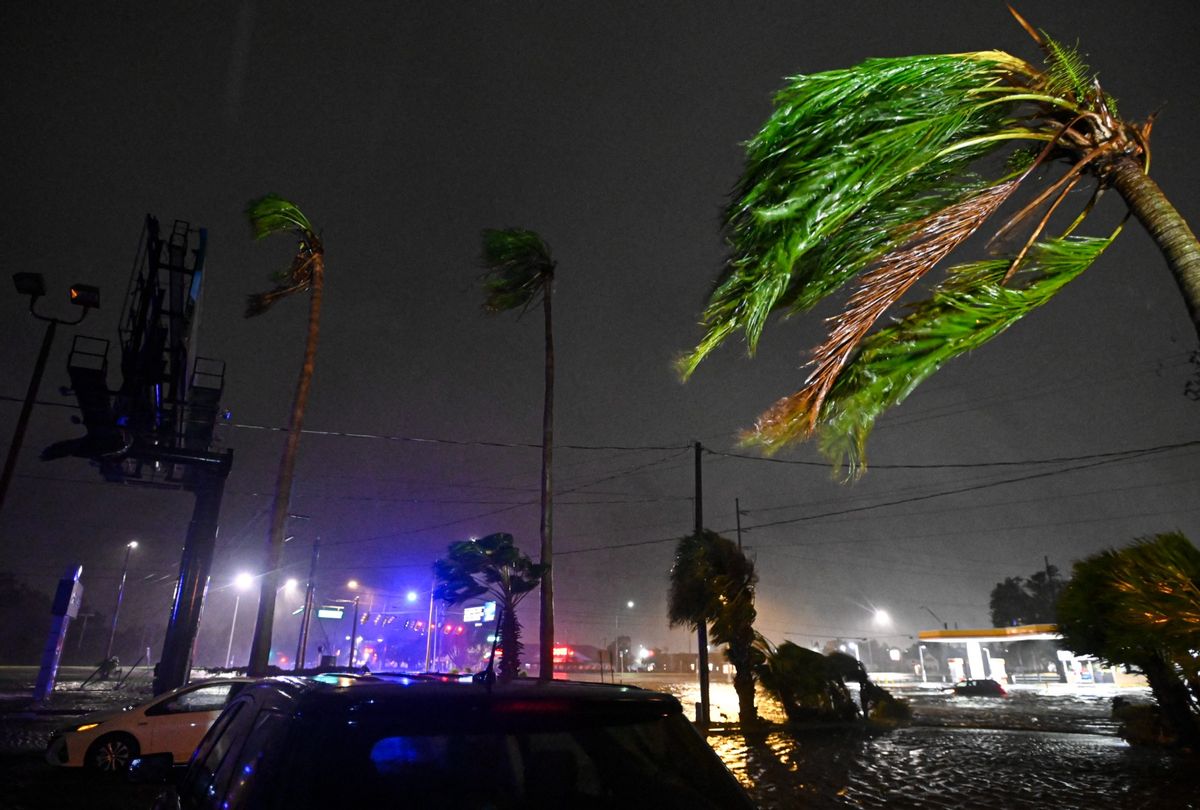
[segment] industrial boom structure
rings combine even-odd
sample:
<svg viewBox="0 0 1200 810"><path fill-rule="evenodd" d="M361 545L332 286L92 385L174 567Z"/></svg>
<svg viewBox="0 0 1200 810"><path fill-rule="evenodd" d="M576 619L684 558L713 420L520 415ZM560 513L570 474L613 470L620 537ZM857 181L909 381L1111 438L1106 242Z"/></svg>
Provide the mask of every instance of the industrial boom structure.
<svg viewBox="0 0 1200 810"><path fill-rule="evenodd" d="M135 261L118 329L121 352L119 388L110 390L108 380L109 340L76 335L67 363L70 379L86 435L53 444L41 453L44 460L73 456L91 459L105 479L116 484L191 491L195 499L154 686L156 694L185 684L213 559L223 488L232 463L232 451L214 452L211 445L224 383L224 362L196 355L207 230L179 220L164 238L157 219L147 214L140 251Z"/></svg>

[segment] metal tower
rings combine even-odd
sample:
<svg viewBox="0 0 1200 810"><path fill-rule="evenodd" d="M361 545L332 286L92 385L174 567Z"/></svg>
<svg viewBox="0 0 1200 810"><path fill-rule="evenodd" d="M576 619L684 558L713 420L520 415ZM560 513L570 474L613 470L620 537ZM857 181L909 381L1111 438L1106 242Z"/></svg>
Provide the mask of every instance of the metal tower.
<svg viewBox="0 0 1200 810"><path fill-rule="evenodd" d="M114 483L191 491L195 500L160 662L156 669L154 690L157 694L185 683L212 561L224 483L232 463L232 451L214 452L211 447L224 381L224 362L196 355L207 231L178 219L164 239L157 219L147 214L139 254L135 260L118 330L121 352L119 389L109 390L108 381L109 340L77 335L68 360L68 371L86 435L54 444L42 451L44 460L73 456L91 459L106 479Z"/></svg>

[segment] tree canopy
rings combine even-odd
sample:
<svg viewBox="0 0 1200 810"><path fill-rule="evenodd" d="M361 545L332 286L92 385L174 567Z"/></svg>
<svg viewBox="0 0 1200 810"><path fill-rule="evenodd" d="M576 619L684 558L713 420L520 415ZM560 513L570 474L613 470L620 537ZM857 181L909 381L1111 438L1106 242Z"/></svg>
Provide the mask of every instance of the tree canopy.
<svg viewBox="0 0 1200 810"><path fill-rule="evenodd" d="M516 608L520 601L539 584L544 568L534 563L516 547L513 536L506 533L496 533L474 540L453 543L449 547L447 556L436 561L434 567L436 579L435 597L452 604L459 604L471 599L490 596L498 602L502 611L499 632L502 653L501 678L507 680L517 676L523 646L520 641L520 625L516 616Z"/></svg>
<svg viewBox="0 0 1200 810"><path fill-rule="evenodd" d="M1194 314L1200 310L1200 245L1143 172L1148 167L1150 122L1127 122L1078 53L1017 18L1044 51L1044 67L1000 51L871 59L852 68L792 77L775 98L774 113L747 145L745 168L724 217L729 258L703 313L704 337L677 365L685 379L710 352L739 332L752 355L771 314L798 315L852 282L847 305L829 321L828 338L815 349L804 385L766 411L743 439L768 451L815 435L824 454L857 475L865 463L865 443L877 419L947 361L989 341L1053 297L1097 259L1121 229L1083 236L1078 231L1104 188L1116 186L1157 239ZM950 266L927 300L912 304L902 319L871 330L924 277L1008 204L1017 209L991 233L991 255ZM1091 188L1080 205L1071 191ZM1162 228L1148 221L1162 215Z"/></svg>

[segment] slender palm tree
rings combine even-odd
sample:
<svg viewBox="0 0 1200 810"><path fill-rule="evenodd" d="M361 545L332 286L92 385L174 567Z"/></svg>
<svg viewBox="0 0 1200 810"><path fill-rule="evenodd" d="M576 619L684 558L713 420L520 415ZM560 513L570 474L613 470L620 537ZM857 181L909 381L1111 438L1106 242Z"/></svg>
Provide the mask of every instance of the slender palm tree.
<svg viewBox="0 0 1200 810"><path fill-rule="evenodd" d="M308 219L293 203L273 194L250 202L246 210L254 238L258 240L277 233L291 234L299 242L289 269L279 275L277 287L267 292L248 296L245 317L261 315L276 301L293 294L310 291L308 327L301 369L293 398L286 439L280 460L270 521L257 617L249 664L249 673L259 675L266 674L271 643L279 571L298 447L315 363L323 290L324 256L322 243Z"/></svg>
<svg viewBox="0 0 1200 810"><path fill-rule="evenodd" d="M668 600L668 614L671 626L686 625L694 629L702 622L711 627L713 642L727 646L726 655L735 668L734 685L739 701L739 718L743 723L757 721L755 698L756 671L763 657L753 625L755 620L754 593L757 577L753 564L732 541L709 530L680 538L671 572Z"/></svg>
<svg viewBox="0 0 1200 810"><path fill-rule="evenodd" d="M506 533L496 533L479 539L451 544L446 557L435 561L434 568L438 583L435 589L435 597L454 605L487 594L496 599L502 612L499 633L499 646L502 652L499 680L508 681L517 678L523 646L520 640L520 625L515 609L523 597L539 585L543 574L542 566L535 564L515 546L513 536Z"/></svg>
<svg viewBox="0 0 1200 810"><path fill-rule="evenodd" d="M488 229L483 232L482 262L486 270L483 279L486 296L483 308L491 313L518 310L522 314L541 300L544 317L545 348L540 531L540 563L542 570L539 649L540 657L539 679L553 680L554 620L552 486L554 370L554 352L552 310L554 272L556 265L545 242L535 232L521 229Z"/></svg>
<svg viewBox="0 0 1200 810"><path fill-rule="evenodd" d="M802 313L855 278L855 287L843 312L829 319L829 337L816 348L804 387L767 410L744 439L769 451L816 434L821 450L837 465L848 463L851 474L861 474L867 437L880 413L901 401L944 362L986 342L1047 301L1097 259L1121 229L1090 237L1075 233L1104 189L1114 188L1158 243L1200 334L1200 243L1148 174L1151 121L1126 121L1077 53L1016 16L1044 52L1043 68L1001 51L873 59L852 68L796 77L776 96L774 113L747 146L746 168L727 211L726 232L731 255L703 314L706 335L677 365L686 379L707 354L736 332L743 333L751 354L770 315ZM873 332L872 328L917 282L986 223L994 221L1006 201L1014 211L993 228L990 257L951 266L927 300L913 306L905 317ZM1071 191L1091 188L1081 205Z"/></svg>

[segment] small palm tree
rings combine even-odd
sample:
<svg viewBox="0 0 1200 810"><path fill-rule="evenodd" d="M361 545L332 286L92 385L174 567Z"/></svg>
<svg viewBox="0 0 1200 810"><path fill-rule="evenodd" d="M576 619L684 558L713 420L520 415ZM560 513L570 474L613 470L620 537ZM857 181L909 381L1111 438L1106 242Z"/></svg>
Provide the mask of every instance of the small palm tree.
<svg viewBox="0 0 1200 810"><path fill-rule="evenodd" d="M1200 745L1200 665L1194 653L1200 646L1200 552L1180 533L1167 533L1140 540L1132 546L1102 552L1075 563L1073 574L1059 601L1057 612L1064 645L1078 653L1092 654L1115 665L1138 667L1146 676L1164 719L1182 744Z"/></svg>
<svg viewBox="0 0 1200 810"><path fill-rule="evenodd" d="M552 304L555 263L546 244L536 232L520 229L489 230L483 232L482 262L486 270L483 279L486 295L484 307L489 313L519 310L522 314L541 300L544 317L545 348L540 535L540 564L542 568L540 626L540 660L539 679L553 680L554 622L552 484L554 374L554 354Z"/></svg>
<svg viewBox="0 0 1200 810"><path fill-rule="evenodd" d="M510 681L518 675L523 646L520 641L520 626L515 609L523 598L538 585L544 572L542 566L535 564L515 547L513 535L497 533L479 539L450 544L447 556L435 562L434 569L438 583L434 596L453 605L488 594L496 600L502 612L499 633L499 646L502 651L499 680Z"/></svg>
<svg viewBox="0 0 1200 810"><path fill-rule="evenodd" d="M734 685L739 701L739 719L744 723L757 720L755 697L756 670L762 660L762 652L757 644L758 637L753 628L756 615L754 604L754 588L757 581L754 565L731 540L706 530L680 539L671 571L668 601L668 613L671 626L686 625L694 629L702 623L711 628L713 642L726 645L728 658L735 668Z"/></svg>
<svg viewBox="0 0 1200 810"><path fill-rule="evenodd" d="M876 419L950 359L983 344L1050 299L1101 255L1121 228L1096 237L1076 235L1102 191L1114 188L1158 243L1200 334L1200 243L1148 174L1151 121L1126 121L1077 53L1018 18L1046 55L1044 69L1002 51L867 60L854 68L796 77L777 95L775 112L748 145L746 167L726 215L726 230L731 256L702 316L708 331L697 347L678 362L684 378L727 337L742 331L752 354L771 314L804 312L852 279L858 279L844 311L829 320L829 337L815 350L806 384L762 415L745 439L770 451L815 434L823 453L857 475L865 462L865 443ZM951 266L928 300L915 305L905 317L872 333L872 327L924 276L991 219L1020 191L1029 195L993 234L994 256ZM1091 195L1069 215L1073 189L1091 186Z"/></svg>
<svg viewBox="0 0 1200 810"><path fill-rule="evenodd" d="M279 565L282 551L299 442L315 363L323 290L324 256L322 243L308 219L293 203L273 194L250 202L246 210L254 238L258 240L277 233L288 233L298 240L297 249L288 270L280 275L280 285L268 292L249 296L245 313L246 317L254 317L263 313L278 300L293 294L310 291L308 327L301 370L293 398L286 439L279 466L272 508L256 624L249 664L249 673L259 675L266 674L272 635Z"/></svg>

